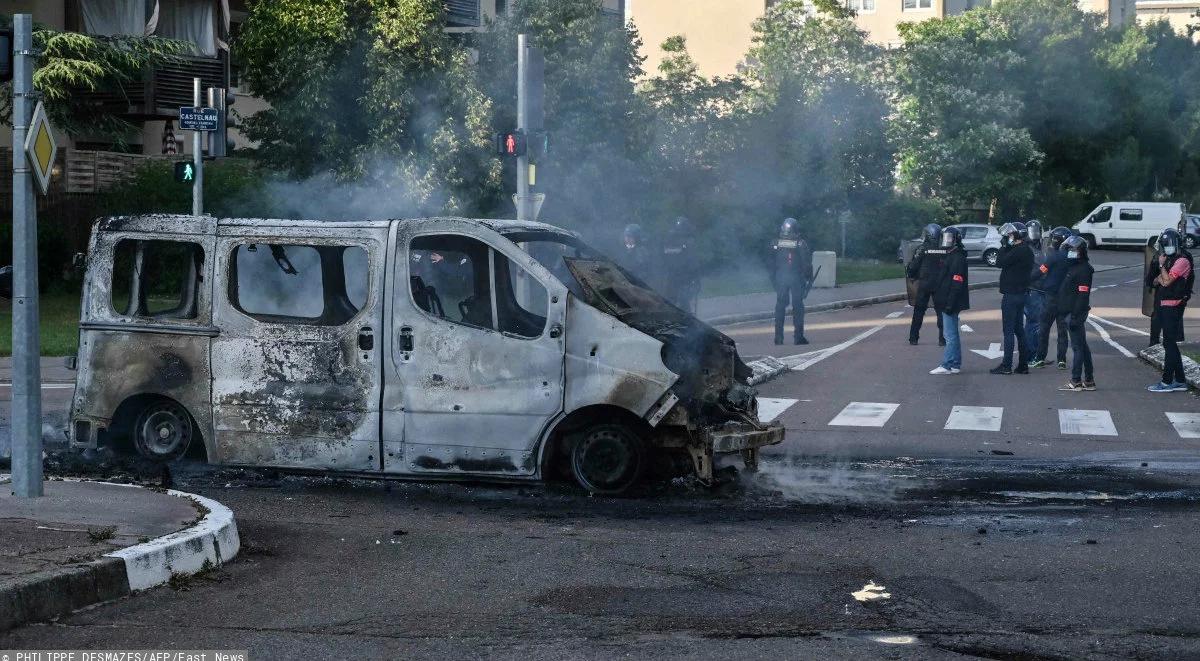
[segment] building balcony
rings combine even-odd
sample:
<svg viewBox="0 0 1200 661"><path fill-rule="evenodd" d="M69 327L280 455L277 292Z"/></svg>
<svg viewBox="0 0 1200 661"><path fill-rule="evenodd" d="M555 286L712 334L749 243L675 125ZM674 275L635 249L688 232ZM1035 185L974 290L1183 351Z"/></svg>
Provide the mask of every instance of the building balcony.
<svg viewBox="0 0 1200 661"><path fill-rule="evenodd" d="M128 82L117 88L80 93L87 102L95 106L98 111L130 119L145 120L177 118L179 106L193 106L193 78L200 77L203 94L211 87L226 88L230 86L228 54L222 51L217 57L187 56L176 56L168 63L145 70L141 80Z"/></svg>

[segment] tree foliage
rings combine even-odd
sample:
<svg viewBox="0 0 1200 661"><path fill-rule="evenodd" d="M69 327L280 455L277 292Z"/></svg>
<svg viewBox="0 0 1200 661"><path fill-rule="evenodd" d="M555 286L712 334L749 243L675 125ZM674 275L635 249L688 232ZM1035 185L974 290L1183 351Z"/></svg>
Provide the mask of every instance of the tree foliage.
<svg viewBox="0 0 1200 661"><path fill-rule="evenodd" d="M254 3L236 46L247 83L270 107L242 120L247 137L259 143L258 157L274 170L299 178L330 173L345 181L369 181L400 197L395 213L474 212L498 194L499 166L488 154L490 102L479 86L468 50L445 32L443 6L439 0L282 0Z"/></svg>

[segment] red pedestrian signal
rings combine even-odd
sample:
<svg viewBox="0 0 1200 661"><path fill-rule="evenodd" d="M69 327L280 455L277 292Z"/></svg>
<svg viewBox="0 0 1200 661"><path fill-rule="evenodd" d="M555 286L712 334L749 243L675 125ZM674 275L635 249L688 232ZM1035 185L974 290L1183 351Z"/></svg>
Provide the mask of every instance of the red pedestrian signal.
<svg viewBox="0 0 1200 661"><path fill-rule="evenodd" d="M527 145L526 138L523 131L517 130L515 131L498 133L495 137L497 155L504 156L518 157L526 155Z"/></svg>

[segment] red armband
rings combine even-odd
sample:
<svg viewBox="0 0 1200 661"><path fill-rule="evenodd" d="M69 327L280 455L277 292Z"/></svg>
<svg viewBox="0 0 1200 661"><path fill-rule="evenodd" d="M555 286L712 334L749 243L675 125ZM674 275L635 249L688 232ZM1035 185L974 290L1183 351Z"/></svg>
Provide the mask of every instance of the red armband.
<svg viewBox="0 0 1200 661"><path fill-rule="evenodd" d="M964 282L964 278L962 275L956 274L952 276L952 279L957 282Z"/></svg>
<svg viewBox="0 0 1200 661"><path fill-rule="evenodd" d="M1039 266L1039 271L1044 274L1048 273L1049 270L1047 266L1043 264Z"/></svg>
<svg viewBox="0 0 1200 661"><path fill-rule="evenodd" d="M1079 285L1078 288L1078 292L1085 293L1089 293L1090 289L1088 285Z"/></svg>

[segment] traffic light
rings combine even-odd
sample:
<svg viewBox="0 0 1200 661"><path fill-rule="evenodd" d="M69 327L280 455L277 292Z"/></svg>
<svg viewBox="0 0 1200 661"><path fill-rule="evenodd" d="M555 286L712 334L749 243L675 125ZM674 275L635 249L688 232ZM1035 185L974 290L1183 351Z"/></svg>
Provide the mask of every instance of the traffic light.
<svg viewBox="0 0 1200 661"><path fill-rule="evenodd" d="M174 177L177 182L182 183L190 184L194 185L195 181L195 167L194 163L186 161L183 161L174 163Z"/></svg>
<svg viewBox="0 0 1200 661"><path fill-rule="evenodd" d="M549 151L549 136L547 132L543 130L538 130L532 132L527 141L527 148L530 159L536 162L547 155Z"/></svg>
<svg viewBox="0 0 1200 661"><path fill-rule="evenodd" d="M502 132L495 135L495 144L497 155L504 156L519 157L525 155L527 150L526 137L523 131L518 129L510 132Z"/></svg>
<svg viewBox="0 0 1200 661"><path fill-rule="evenodd" d="M0 83L8 82L12 80L14 76L14 66L13 29L8 29L0 31Z"/></svg>

